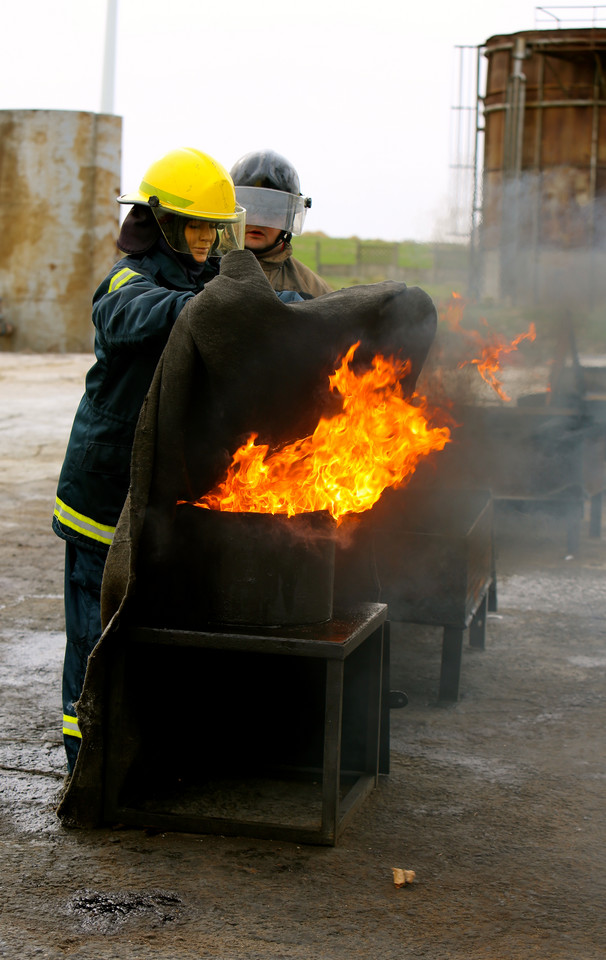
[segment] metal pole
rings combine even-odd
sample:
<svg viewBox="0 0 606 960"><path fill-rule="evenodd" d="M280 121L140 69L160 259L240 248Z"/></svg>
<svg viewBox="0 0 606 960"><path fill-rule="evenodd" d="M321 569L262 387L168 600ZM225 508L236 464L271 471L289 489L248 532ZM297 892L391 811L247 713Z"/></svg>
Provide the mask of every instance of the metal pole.
<svg viewBox="0 0 606 960"><path fill-rule="evenodd" d="M545 97L544 89L545 79L545 56L540 54L538 64L538 101L539 105L537 109L535 131L533 179L532 185L533 193L532 216L532 233L531 237L532 245L532 299L535 304L539 303L540 277L540 255L542 196L542 182L543 178L542 165L543 130Z"/></svg>
<svg viewBox="0 0 606 960"><path fill-rule="evenodd" d="M481 59L484 49L481 45L476 48L475 79L475 103L473 155L473 175L470 244L470 269L469 288L471 296L479 299L482 292L482 258L480 252L481 239L479 218L481 213L480 193L484 193L483 186L480 190L479 176L480 154L479 140L480 134L485 134L485 123L480 124L482 98L480 86L481 82ZM482 161L482 180L484 177L484 170Z"/></svg>
<svg viewBox="0 0 606 960"><path fill-rule="evenodd" d="M590 306L593 307L597 298L596 277L595 273L597 229L596 217L598 159L600 139L600 109L598 105L601 89L601 64L599 56L594 53L594 87L593 91L594 99L592 115L591 149L590 162L590 222L589 227L590 235L589 239L590 255L589 298Z"/></svg>
<svg viewBox="0 0 606 960"><path fill-rule="evenodd" d="M107 0L106 26L103 71L101 105L101 113L114 114L115 69L116 55L117 15L117 6L118 0Z"/></svg>
<svg viewBox="0 0 606 960"><path fill-rule="evenodd" d="M462 194L462 182L463 178L462 169L467 160L467 155L463 153L462 146L464 108L466 104L466 99L464 93L464 47L459 47L458 103L461 109L457 116L455 158L456 156L457 168L455 174L455 202L456 206L455 211L455 231L458 236L459 232L459 225L460 209Z"/></svg>
<svg viewBox="0 0 606 960"><path fill-rule="evenodd" d="M502 214L503 233L501 247L501 276L500 280L501 294L505 292L512 298L512 302L516 304L521 285L520 272L524 265L523 256L519 247L520 241L523 192L521 177L525 103L525 89L526 77L523 71L523 64L526 54L526 40L522 37L516 37L511 57L511 73L507 83L507 108L504 133L503 182L504 191L502 200L505 204Z"/></svg>

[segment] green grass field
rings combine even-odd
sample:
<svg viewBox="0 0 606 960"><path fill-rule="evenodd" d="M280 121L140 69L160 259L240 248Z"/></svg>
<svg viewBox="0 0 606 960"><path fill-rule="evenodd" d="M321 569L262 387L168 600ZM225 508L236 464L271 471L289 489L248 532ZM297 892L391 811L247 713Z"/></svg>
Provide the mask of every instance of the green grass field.
<svg viewBox="0 0 606 960"><path fill-rule="evenodd" d="M397 244L375 240L361 240L357 238L332 238L321 234L307 233L293 239L294 255L313 270L320 273L334 289L382 281L394 276L411 286L418 285L432 297L440 316L444 317L454 291L466 300L462 323L467 328L494 330L510 340L528 330L532 322L536 323L537 339L533 347L523 346L521 350L529 350L536 359L553 357L558 334L556 318L541 306L519 307L493 301L477 302L469 295L469 249L463 244L436 244L405 242ZM579 351L606 353L606 329L603 306L588 308L579 305L575 325Z"/></svg>
<svg viewBox="0 0 606 960"><path fill-rule="evenodd" d="M335 290L355 285L380 282L386 279L404 280L407 284L421 286L436 302L449 299L453 291L465 294L468 281L469 268L467 248L462 245L450 244L429 244L406 241L399 244L377 240L361 240L355 237L347 238L334 238L319 234L307 233L292 239L294 255L313 270L320 273Z"/></svg>
<svg viewBox="0 0 606 960"><path fill-rule="evenodd" d="M400 268L423 269L431 270L434 260L432 247L426 244L407 242L395 244L377 240L360 240L356 238L333 238L320 234L309 233L292 239L296 257L313 269L317 271L319 257L324 265L342 265L355 266L360 256L367 262L371 262L379 268L383 265L397 264Z"/></svg>

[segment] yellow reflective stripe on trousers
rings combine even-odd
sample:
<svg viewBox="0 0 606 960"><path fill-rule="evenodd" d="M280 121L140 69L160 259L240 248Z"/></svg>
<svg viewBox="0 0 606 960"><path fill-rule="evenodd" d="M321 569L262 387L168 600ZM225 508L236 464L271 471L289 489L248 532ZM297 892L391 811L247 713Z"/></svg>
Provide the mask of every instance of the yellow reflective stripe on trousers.
<svg viewBox="0 0 606 960"><path fill-rule="evenodd" d="M83 738L79 729L77 717L70 716L63 714L63 729L62 731L64 735L69 735L81 738Z"/></svg>
<svg viewBox="0 0 606 960"><path fill-rule="evenodd" d="M71 508L57 497L54 511L54 515L62 525L66 526L91 539L107 544L111 544L115 530L115 526L111 526L100 523L79 513Z"/></svg>
<svg viewBox="0 0 606 960"><path fill-rule="evenodd" d="M129 268L124 268L117 272L112 278L109 285L109 292L112 292L118 289L124 284L134 277L141 275Z"/></svg>

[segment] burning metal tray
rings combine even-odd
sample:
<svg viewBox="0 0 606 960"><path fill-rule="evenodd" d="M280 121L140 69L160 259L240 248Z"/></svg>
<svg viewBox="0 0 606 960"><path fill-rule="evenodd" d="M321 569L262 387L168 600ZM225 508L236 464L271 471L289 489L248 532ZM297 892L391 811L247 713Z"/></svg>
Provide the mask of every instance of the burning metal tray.
<svg viewBox="0 0 606 960"><path fill-rule="evenodd" d="M351 544L338 547L335 564L335 603L342 603L354 597L387 603L390 620L444 626L440 688L440 699L458 699L463 631L470 627L470 644L484 648L486 615L489 593L495 582L493 546L493 505L490 493L483 490L453 490L436 488L419 492L406 487L400 491L387 491L372 511L357 521Z"/></svg>
<svg viewBox="0 0 606 960"><path fill-rule="evenodd" d="M453 414L460 425L453 433L453 440L433 463L435 474L430 480L453 487L484 487L490 490L495 501L527 501L546 505L555 503L567 520L567 552L578 552L580 527L585 501L591 500L590 534L600 536L601 500L604 487L604 468L606 449L606 436L603 425L573 409L562 409L530 403L507 407L461 406ZM424 464L425 471L419 471L419 480L429 474Z"/></svg>

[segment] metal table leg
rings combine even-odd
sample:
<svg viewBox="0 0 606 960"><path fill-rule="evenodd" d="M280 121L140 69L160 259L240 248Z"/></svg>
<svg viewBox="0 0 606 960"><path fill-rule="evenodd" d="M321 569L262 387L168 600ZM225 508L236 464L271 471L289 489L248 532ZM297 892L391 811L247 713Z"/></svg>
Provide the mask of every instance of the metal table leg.
<svg viewBox="0 0 606 960"><path fill-rule="evenodd" d="M323 770L322 817L322 838L329 842L335 838L339 819L339 807L341 752L344 663L344 661L326 660L326 669L325 720Z"/></svg>
<svg viewBox="0 0 606 960"><path fill-rule="evenodd" d="M590 504L590 520L589 535L593 538L600 538L601 534L602 516L602 493L601 491L591 497Z"/></svg>
<svg viewBox="0 0 606 960"><path fill-rule="evenodd" d="M439 700L458 700L463 640L463 630L458 628L445 626L443 633L442 658L439 691Z"/></svg>
<svg viewBox="0 0 606 960"><path fill-rule="evenodd" d="M487 611L488 605L488 594L485 594L474 616L471 621L469 628L469 642L471 646L481 649L485 649Z"/></svg>

